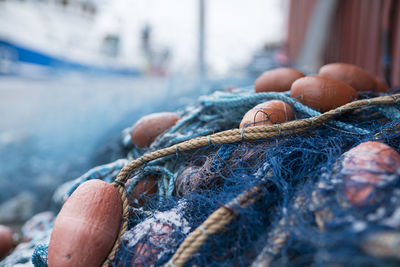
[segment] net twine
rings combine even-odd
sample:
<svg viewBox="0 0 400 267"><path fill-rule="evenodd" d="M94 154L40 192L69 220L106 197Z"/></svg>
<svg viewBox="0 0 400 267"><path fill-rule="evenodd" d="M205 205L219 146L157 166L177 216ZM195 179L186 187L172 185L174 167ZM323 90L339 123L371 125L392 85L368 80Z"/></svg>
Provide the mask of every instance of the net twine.
<svg viewBox="0 0 400 267"><path fill-rule="evenodd" d="M194 138L175 145L154 151L144 155L130 162L121 170L113 184L121 195L123 206L123 215L121 227L116 241L103 266L111 266L118 249L123 235L127 229L129 213L128 208L128 202L124 187L125 183L136 169L144 165L153 160L182 151L192 150L213 144L227 144L242 141L265 139L273 137L290 135L303 132L308 129L314 128L343 114L350 111L370 106L387 105L397 103L400 99L400 93L395 95L383 96L364 100L360 100L352 102L314 117L292 121L274 125L264 125L238 129L233 129L220 132L211 135ZM244 207L254 202L259 196L261 188L256 186L241 194L229 203L219 208L215 211L198 227L191 233L186 238L181 244L167 265L171 267L178 266L183 266L200 247L207 240L208 236L216 233L223 229L237 214L229 207L234 204Z"/></svg>

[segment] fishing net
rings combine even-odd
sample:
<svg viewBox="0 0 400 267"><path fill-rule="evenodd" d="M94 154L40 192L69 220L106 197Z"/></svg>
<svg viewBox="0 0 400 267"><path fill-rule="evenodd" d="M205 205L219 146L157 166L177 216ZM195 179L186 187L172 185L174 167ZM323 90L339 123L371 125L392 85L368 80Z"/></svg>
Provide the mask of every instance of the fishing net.
<svg viewBox="0 0 400 267"><path fill-rule="evenodd" d="M359 94L360 100L324 114L318 112L289 97L287 93L264 93L254 94L251 86L213 94L200 98L199 103L178 112L181 117L177 124L155 140L149 148L139 148L132 143L130 136L131 129L124 130L122 140L123 150L127 152L125 158L96 168L68 184L68 189L57 193L57 203L62 204L82 182L92 179L100 179L120 185L127 197L128 211L120 242L106 263L115 266L158 266L166 264L170 266L239 266L246 265L261 266L336 265L398 266L400 262L400 210L398 206L400 199L399 174L395 173L392 179L379 184L372 194L373 201L363 206L355 206L346 198L343 182L337 174L336 164L343 153L362 142L373 140L386 143L396 150L400 151L400 107L395 89L387 96L371 93ZM291 105L295 114L295 121L279 125L252 127L242 130L236 129L245 113L257 104L273 99L280 99ZM32 259L35 266L47 266L47 244L38 244ZM126 177L126 182L116 177L121 169Z"/></svg>

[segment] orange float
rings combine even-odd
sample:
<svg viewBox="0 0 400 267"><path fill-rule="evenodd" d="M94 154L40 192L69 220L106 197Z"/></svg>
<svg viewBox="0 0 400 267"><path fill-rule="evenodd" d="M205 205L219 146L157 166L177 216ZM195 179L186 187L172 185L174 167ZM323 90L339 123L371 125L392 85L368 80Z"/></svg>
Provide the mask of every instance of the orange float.
<svg viewBox="0 0 400 267"><path fill-rule="evenodd" d="M115 242L119 231L122 214L122 201L120 195L112 184L99 180L89 180L79 186L67 200L58 215L51 235L48 252L48 262L50 267L75 266L99 266L105 261Z"/></svg>
<svg viewBox="0 0 400 267"><path fill-rule="evenodd" d="M160 135L175 124L181 118L177 114L169 112L162 112L160 113L155 113L142 117L133 127L131 134L132 140L135 145L142 148L150 146L153 141Z"/></svg>
<svg viewBox="0 0 400 267"><path fill-rule="evenodd" d="M14 246L13 234L12 229L4 225L0 225L0 259L4 257L11 251Z"/></svg>
<svg viewBox="0 0 400 267"><path fill-rule="evenodd" d="M255 92L259 93L260 92L282 92L290 90L291 84L296 80L305 76L304 74L297 70L292 68L278 68L265 72L258 77L255 82Z"/></svg>
<svg viewBox="0 0 400 267"><path fill-rule="evenodd" d="M396 177L400 169L400 154L386 144L374 141L371 141L362 143L342 155L340 174L343 175L345 184L345 194L348 200L355 206L362 206L367 205L373 202L372 196L377 184L389 181L395 177Z"/></svg>
<svg viewBox="0 0 400 267"><path fill-rule="evenodd" d="M292 109L289 104L279 100L272 100L260 104L256 106L247 112L244 116L240 124L239 128L251 126L266 125L279 124L284 122L289 121L294 119L294 114Z"/></svg>
<svg viewBox="0 0 400 267"><path fill-rule="evenodd" d="M357 99L357 92L350 86L343 82L334 79L316 76L310 76L296 80L292 85L290 93L291 97L295 98L302 103L321 112L325 112L353 101Z"/></svg>

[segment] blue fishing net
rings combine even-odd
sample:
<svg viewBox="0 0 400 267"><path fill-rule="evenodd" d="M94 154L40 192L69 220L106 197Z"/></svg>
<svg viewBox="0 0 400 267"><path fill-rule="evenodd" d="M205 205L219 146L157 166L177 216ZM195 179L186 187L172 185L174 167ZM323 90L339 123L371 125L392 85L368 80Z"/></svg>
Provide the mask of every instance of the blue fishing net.
<svg viewBox="0 0 400 267"><path fill-rule="evenodd" d="M343 153L365 141L376 140L386 143L396 150L400 151L400 104L395 103L385 106L369 106L346 113L337 119L298 134L282 132L278 137L219 145L213 144L189 151L176 153L150 162L132 174L125 188L130 202L128 227L113 263L114 266L158 266L166 264L176 252L180 244L216 210L225 205L236 217L216 234L204 233L208 240L188 259L187 266L241 266L245 265L262 266L334 265L381 266L399 265L400 261L395 244L399 244L400 236L400 191L398 175L386 183L380 184L374 194L374 204L356 207L346 198L336 165ZM242 88L231 92L218 92L200 99L200 104L178 111L182 118L176 125L154 141L150 148L137 148L130 140L129 129L125 131L122 144L126 152L126 159L93 169L74 182L66 192L66 197L83 182L89 179L102 179L112 183L121 168L130 160L136 159L145 153L167 147L192 138L238 127L243 115L254 106L271 99L280 99L290 104L294 110L296 119L307 118L321 114L289 97L287 93L266 93L254 94L251 88ZM36 247L32 260L35 266L46 266L46 245ZM140 182L150 181L151 177L155 178L157 191L144 187L143 198L137 199L135 189ZM245 206L233 201L238 195L255 188L259 189ZM372 93L359 94L359 98L379 96Z"/></svg>
<svg viewBox="0 0 400 267"><path fill-rule="evenodd" d="M41 244L37 246L36 247L32 256L32 262L34 265L35 266L47 266L48 247L49 246L45 244Z"/></svg>

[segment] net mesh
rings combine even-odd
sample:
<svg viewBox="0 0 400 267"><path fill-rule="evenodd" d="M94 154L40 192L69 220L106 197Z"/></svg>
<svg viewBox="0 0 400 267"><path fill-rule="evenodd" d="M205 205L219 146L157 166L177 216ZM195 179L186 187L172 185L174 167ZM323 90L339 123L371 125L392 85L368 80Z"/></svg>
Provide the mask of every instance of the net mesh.
<svg viewBox="0 0 400 267"><path fill-rule="evenodd" d="M128 226L113 262L113 266L157 266L166 264L176 252L181 243L199 226L207 240L188 260L187 266L234 266L250 265L257 266L340 265L399 266L400 221L398 205L400 199L399 176L396 171L393 178L377 185L372 195L373 201L361 207L355 206L346 198L343 179L338 176L336 165L343 153L364 141L375 140L386 143L396 150L400 151L400 118L399 103L383 106L373 106L357 109L321 126L315 127L302 133L261 140L219 145L213 144L186 152L179 152L150 162L133 173L127 183L126 190L130 205ZM153 143L149 148L139 148L132 144L129 137L130 129L126 130L123 145L126 153L126 159L96 168L78 179L66 193L66 199L80 183L90 179L101 179L111 182L116 178L117 170L145 153L176 144L192 138L238 127L243 115L255 105L270 99L282 99L293 107L296 119L319 115L317 111L304 106L284 93L251 93L251 88L243 88L233 92L218 92L200 99L200 104L180 111L182 119ZM214 211L224 205L234 216L233 220L215 234L209 233L200 226ZM46 266L46 245L38 245L31 260L35 266ZM237 196L255 187L260 189L245 206L233 201ZM363 93L360 98L378 96L372 93Z"/></svg>

